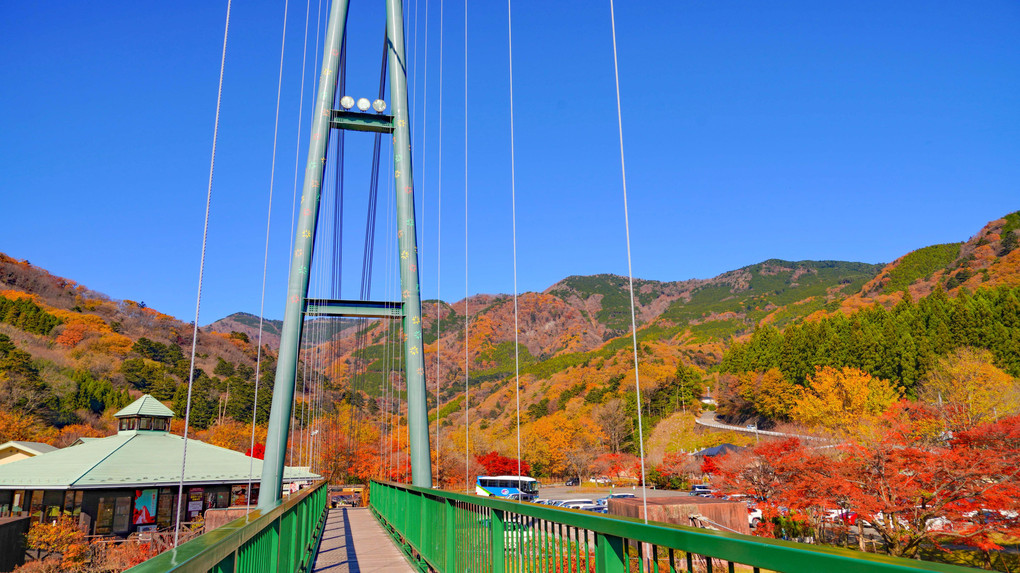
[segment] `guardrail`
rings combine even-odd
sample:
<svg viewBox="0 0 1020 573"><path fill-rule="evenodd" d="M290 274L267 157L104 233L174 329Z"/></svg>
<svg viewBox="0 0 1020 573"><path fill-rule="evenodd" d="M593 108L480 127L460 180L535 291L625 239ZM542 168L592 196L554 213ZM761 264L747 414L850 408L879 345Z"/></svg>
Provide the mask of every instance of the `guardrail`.
<svg viewBox="0 0 1020 573"><path fill-rule="evenodd" d="M319 483L292 495L270 510L257 510L127 570L131 573L162 573L166 572L185 573L214 572L257 573L310 571L325 524L327 512L328 490L324 481Z"/></svg>
<svg viewBox="0 0 1020 573"><path fill-rule="evenodd" d="M944 573L973 573L976 569L892 557L723 532L652 522L628 518L416 487L388 482L371 482L370 506L378 519L420 568L446 573L568 572L575 573L650 573L686 571L738 571L800 573L912 573L920 571L936 571Z"/></svg>

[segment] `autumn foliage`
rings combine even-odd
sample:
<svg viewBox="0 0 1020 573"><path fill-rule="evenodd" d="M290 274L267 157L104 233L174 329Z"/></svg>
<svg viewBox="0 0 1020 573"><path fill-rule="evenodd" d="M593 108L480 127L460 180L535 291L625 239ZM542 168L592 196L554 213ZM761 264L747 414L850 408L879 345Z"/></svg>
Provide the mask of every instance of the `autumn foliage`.
<svg viewBox="0 0 1020 573"><path fill-rule="evenodd" d="M487 475L518 475L527 476L530 472L530 465L526 462L513 458L506 457L501 455L496 451L492 451L487 454L480 456L476 456L477 461L484 467Z"/></svg>
<svg viewBox="0 0 1020 573"><path fill-rule="evenodd" d="M789 510L785 518L817 530L823 526L823 518L828 510L853 511L877 533L885 550L892 555L914 557L926 543L936 546L967 545L986 551L999 548L996 541L1004 536L1020 536L1020 416L1013 416L953 434L947 432L940 412L925 405L901 402L878 421L878 439L862 443L847 442L835 448L807 447L796 439L763 444L747 452L727 456L718 460L718 484L724 491L751 493L759 499L767 518L779 518L781 507ZM765 526L757 534L778 535L782 532Z"/></svg>

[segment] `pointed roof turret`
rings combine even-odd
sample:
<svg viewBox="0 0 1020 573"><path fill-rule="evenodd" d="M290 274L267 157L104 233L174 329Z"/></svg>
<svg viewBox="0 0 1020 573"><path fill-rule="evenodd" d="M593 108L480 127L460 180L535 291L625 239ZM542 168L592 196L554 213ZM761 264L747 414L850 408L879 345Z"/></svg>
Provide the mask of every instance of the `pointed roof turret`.
<svg viewBox="0 0 1020 573"><path fill-rule="evenodd" d="M173 418L174 412L150 395L146 394L141 397L116 413L113 417L120 418L138 416L165 417Z"/></svg>

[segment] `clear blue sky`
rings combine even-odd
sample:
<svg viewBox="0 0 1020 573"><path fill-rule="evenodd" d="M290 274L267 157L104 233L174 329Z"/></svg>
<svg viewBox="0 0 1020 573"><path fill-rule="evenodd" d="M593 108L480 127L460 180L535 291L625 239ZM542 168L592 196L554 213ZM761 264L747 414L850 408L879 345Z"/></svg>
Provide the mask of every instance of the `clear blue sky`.
<svg viewBox="0 0 1020 573"><path fill-rule="evenodd" d="M866 2L669 1L617 3L617 18L635 276L663 280L705 278L770 258L887 262L917 247L968 239L988 221L1020 208L1020 5L1016 1ZM225 2L180 0L173 2L4 2L0 15L0 250L119 299L131 298L186 320L193 319ZM608 1L514 1L513 8L519 289L541 290L569 274L626 273ZM230 28L201 324L237 311L259 310L283 2L234 2ZM407 0L408 35L414 92L417 194L421 205L423 294L436 297L440 129L442 123L441 297L452 301L464 297L464 3L445 0L443 8L443 111L439 115L440 0ZM467 108L469 292L511 292L510 132L506 5L478 1L468 7ZM282 317L293 191L305 2L290 2L265 315ZM372 96L376 92L383 26L382 1L353 0L350 13L350 94ZM345 261L360 262L370 137L353 133L348 140ZM392 245L381 221L373 296L385 299ZM343 296L356 297L361 269L344 264ZM306 78L302 162L312 95L311 72ZM379 213L387 212L389 193L383 193ZM311 2L312 38L318 7ZM307 70L319 49L309 48Z"/></svg>

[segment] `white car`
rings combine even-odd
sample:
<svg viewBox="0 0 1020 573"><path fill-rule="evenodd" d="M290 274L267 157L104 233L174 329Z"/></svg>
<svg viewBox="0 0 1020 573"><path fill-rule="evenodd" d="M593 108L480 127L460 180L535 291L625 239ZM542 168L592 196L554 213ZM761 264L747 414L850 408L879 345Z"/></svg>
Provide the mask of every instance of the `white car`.
<svg viewBox="0 0 1020 573"><path fill-rule="evenodd" d="M557 506L568 508L575 509L579 506L584 505L595 505L593 500L589 499L569 499L567 500L561 500L557 502Z"/></svg>
<svg viewBox="0 0 1020 573"><path fill-rule="evenodd" d="M629 493L613 493L605 497L597 499L595 503L601 506L607 506L610 499L617 498L636 498L635 494Z"/></svg>
<svg viewBox="0 0 1020 573"><path fill-rule="evenodd" d="M763 518L763 514L761 510L756 508L748 508L748 513L749 525L752 529L757 527L761 522Z"/></svg>

